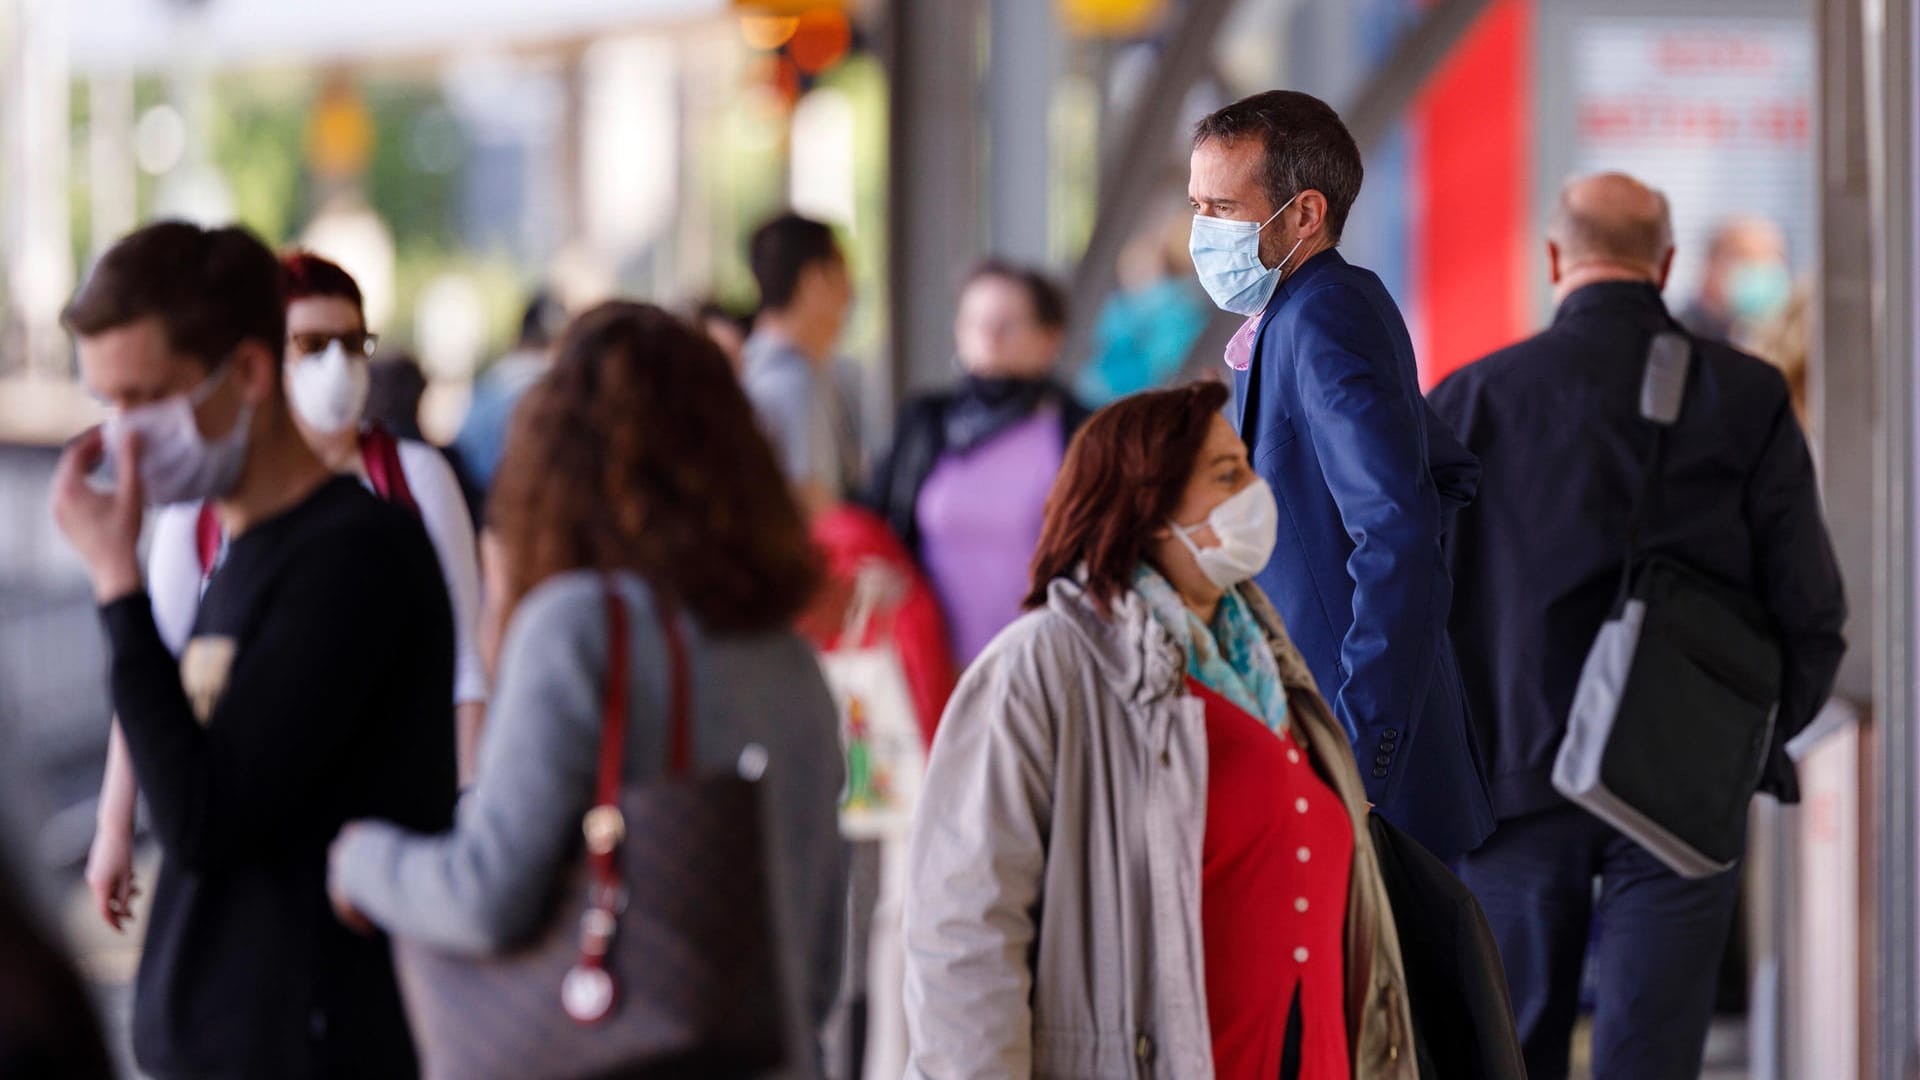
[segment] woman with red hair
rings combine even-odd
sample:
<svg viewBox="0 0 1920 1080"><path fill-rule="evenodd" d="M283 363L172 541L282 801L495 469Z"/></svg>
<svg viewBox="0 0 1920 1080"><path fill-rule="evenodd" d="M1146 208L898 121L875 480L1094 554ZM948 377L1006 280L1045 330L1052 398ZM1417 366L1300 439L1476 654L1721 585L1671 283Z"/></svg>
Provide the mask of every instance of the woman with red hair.
<svg viewBox="0 0 1920 1080"><path fill-rule="evenodd" d="M1347 739L1254 577L1275 555L1282 527L1274 497L1224 417L1227 388L1212 382L1126 398L1095 415L1074 438L1048 501L1024 616L997 637L959 682L934 743L912 837L905 927L912 1080L952 1076L1278 1077L1282 1080L1413 1080L1417 1072L1399 938L1368 825L1368 803Z"/></svg>
<svg viewBox="0 0 1920 1080"><path fill-rule="evenodd" d="M371 383L369 365L378 337L367 330L362 294L353 278L339 265L310 252L294 251L281 259L288 305L283 377L294 420L306 442L333 471L357 476L378 495L417 513L436 550L455 617L456 657L454 693L461 782L471 777L489 689L479 649L480 585L474 529L455 474L443 455L425 443L397 439L378 425L362 422ZM211 504L193 503L166 507L157 513L148 556L148 578L155 619L164 639L177 651L191 632L203 590L224 557L225 537ZM117 724L113 733L86 878L107 923L118 931L129 916L134 886L132 858L136 784Z"/></svg>

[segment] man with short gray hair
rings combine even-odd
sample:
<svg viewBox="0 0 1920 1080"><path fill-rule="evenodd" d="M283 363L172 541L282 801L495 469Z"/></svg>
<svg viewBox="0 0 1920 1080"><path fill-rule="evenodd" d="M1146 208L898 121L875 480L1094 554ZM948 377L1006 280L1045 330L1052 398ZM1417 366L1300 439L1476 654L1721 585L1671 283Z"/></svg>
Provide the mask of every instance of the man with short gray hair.
<svg viewBox="0 0 1920 1080"><path fill-rule="evenodd" d="M1637 843L1558 795L1551 778L1585 658L1616 600L1652 427L1640 414L1644 362L1655 334L1679 329L1660 296L1675 254L1669 207L1662 194L1621 173L1573 180L1563 191L1549 229L1546 252L1559 310L1547 331L1464 368L1432 391L1431 404L1487 466L1479 498L1458 520L1449 550L1456 591L1451 623L1482 744L1490 750L1497 828L1457 869L1483 905L1506 965L1529 1077L1566 1078L1590 928L1599 927L1593 1077L1609 1080L1697 1077L1714 1002L1717 966L1733 917L1738 871L1684 880ZM1722 343L1695 337L1681 412L1667 434L1659 485L1640 529L1637 552L1663 555L1751 595L1770 615L1781 641L1783 677L1773 745L1758 787L1789 803L1799 798L1795 772L1783 746L1822 707L1844 649L1845 602L1807 447L1778 371Z"/></svg>

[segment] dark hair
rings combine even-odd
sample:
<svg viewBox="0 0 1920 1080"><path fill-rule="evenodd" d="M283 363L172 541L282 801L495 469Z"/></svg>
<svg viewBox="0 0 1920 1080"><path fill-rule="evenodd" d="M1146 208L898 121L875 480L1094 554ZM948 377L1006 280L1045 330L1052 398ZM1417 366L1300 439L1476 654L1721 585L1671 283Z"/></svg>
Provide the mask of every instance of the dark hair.
<svg viewBox="0 0 1920 1080"><path fill-rule="evenodd" d="M522 348L545 348L561 336L567 326L567 313L563 304L549 291L542 289L532 293L522 315L517 343Z"/></svg>
<svg viewBox="0 0 1920 1080"><path fill-rule="evenodd" d="M713 321L723 322L734 327L744 336L751 332L752 319L720 301L710 298L698 301L693 307L693 320L697 328L704 332L706 323Z"/></svg>
<svg viewBox="0 0 1920 1080"><path fill-rule="evenodd" d="M582 314L564 333L551 369L518 406L489 506L505 555L510 605L552 575L576 569L632 569L688 607L706 629L722 633L762 632L789 625L809 601L821 575L819 560L794 497L728 360L707 337L659 307L611 301Z"/></svg>
<svg viewBox="0 0 1920 1080"><path fill-rule="evenodd" d="M369 365L370 390L365 409L366 419L382 426L398 437L419 440L423 439L418 417L427 382L417 361L409 354L399 353L377 359Z"/></svg>
<svg viewBox="0 0 1920 1080"><path fill-rule="evenodd" d="M821 262L841 260L842 255L830 227L820 222L788 212L762 225L751 237L748 262L761 292L760 302L763 309L782 310L792 304L803 271Z"/></svg>
<svg viewBox="0 0 1920 1080"><path fill-rule="evenodd" d="M1075 434L1047 501L1042 533L1032 565L1031 590L1024 603L1029 609L1044 605L1051 581L1086 566L1086 588L1103 611L1132 585L1134 570L1146 557L1153 534L1170 518L1182 497L1213 422L1231 397L1226 385L1209 381L1129 396L1097 412Z"/></svg>
<svg viewBox="0 0 1920 1080"><path fill-rule="evenodd" d="M285 286L282 266L272 251L250 231L236 226L208 230L182 221L150 224L124 237L102 256L63 313L63 324L77 336L90 337L152 317L159 319L169 347L211 368L219 365L245 340L259 341L278 357L285 345Z"/></svg>
<svg viewBox="0 0 1920 1080"><path fill-rule="evenodd" d="M1329 240L1338 243L1350 210L1361 189L1364 172L1358 145L1336 112L1322 100L1298 91L1275 90L1252 95L1210 114L1195 125L1193 147L1215 138L1229 144L1250 138L1259 139L1264 150L1260 184L1275 210L1305 190L1317 190L1327 199Z"/></svg>
<svg viewBox="0 0 1920 1080"><path fill-rule="evenodd" d="M1067 319L1067 301L1063 290L1049 277L1036 269L997 259L989 259L977 265L967 277L964 289L984 279L997 279L1013 283L1026 291L1035 319L1042 327L1052 330L1064 329Z"/></svg>
<svg viewBox="0 0 1920 1080"><path fill-rule="evenodd" d="M336 263L310 252L295 250L282 255L281 262L286 278L286 296L288 304L301 299L319 297L336 298L352 303L364 324L365 320L364 304L361 291L351 275Z"/></svg>

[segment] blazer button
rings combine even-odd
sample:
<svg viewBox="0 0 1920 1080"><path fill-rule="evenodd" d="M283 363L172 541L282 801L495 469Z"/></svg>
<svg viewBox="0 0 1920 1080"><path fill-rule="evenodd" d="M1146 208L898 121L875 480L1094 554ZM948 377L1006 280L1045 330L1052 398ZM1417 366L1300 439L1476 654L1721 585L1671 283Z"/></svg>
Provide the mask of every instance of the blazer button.
<svg viewBox="0 0 1920 1080"><path fill-rule="evenodd" d="M1391 758L1383 754L1375 758L1375 765L1383 768L1391 764Z"/></svg>
<svg viewBox="0 0 1920 1080"><path fill-rule="evenodd" d="M1372 775L1377 778L1385 778L1388 774L1388 770L1383 767L1378 767L1372 770Z"/></svg>
<svg viewBox="0 0 1920 1080"><path fill-rule="evenodd" d="M1399 736L1397 729L1388 728L1383 733L1383 738L1387 740L1396 740Z"/></svg>
<svg viewBox="0 0 1920 1080"><path fill-rule="evenodd" d="M1384 741L1379 744L1378 749L1381 754L1390 754L1394 752L1395 748L1395 743Z"/></svg>

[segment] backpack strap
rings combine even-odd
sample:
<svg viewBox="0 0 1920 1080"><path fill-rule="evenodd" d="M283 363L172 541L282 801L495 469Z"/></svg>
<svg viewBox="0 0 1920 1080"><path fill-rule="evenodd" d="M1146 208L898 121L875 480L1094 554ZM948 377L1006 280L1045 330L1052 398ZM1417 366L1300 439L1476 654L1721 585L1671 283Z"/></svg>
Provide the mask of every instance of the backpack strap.
<svg viewBox="0 0 1920 1080"><path fill-rule="evenodd" d="M208 579L217 565L223 541L223 532L212 502L204 501L199 508L195 525L195 543L202 583Z"/></svg>
<svg viewBox="0 0 1920 1080"><path fill-rule="evenodd" d="M363 465L374 490L380 497L418 515L419 509L407 483L400 457L398 440L382 426L376 423L369 426L361 436L360 443Z"/></svg>

